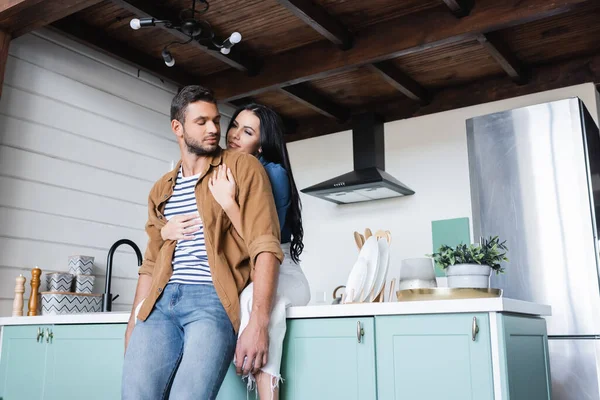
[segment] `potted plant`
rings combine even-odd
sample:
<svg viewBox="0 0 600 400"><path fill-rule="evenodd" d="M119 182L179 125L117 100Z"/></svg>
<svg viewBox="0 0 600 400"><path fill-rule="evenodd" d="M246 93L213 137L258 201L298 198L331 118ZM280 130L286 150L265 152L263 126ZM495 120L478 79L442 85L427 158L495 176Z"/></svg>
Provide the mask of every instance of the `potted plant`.
<svg viewBox="0 0 600 400"><path fill-rule="evenodd" d="M491 271L494 270L496 274L503 273L504 269L500 263L508 261L506 254L508 250L505 244L506 241L500 242L498 236L487 239L481 239L479 244L460 244L454 247L443 245L434 254L430 255L440 267L445 270L448 281L448 287L453 288L488 288Z"/></svg>

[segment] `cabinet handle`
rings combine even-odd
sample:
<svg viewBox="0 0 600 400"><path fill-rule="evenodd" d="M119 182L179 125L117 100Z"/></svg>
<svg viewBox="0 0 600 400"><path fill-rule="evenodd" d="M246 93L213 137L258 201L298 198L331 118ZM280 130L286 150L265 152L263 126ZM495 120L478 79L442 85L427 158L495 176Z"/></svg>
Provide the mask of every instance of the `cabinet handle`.
<svg viewBox="0 0 600 400"><path fill-rule="evenodd" d="M361 343L361 339L364 334L364 330L361 325L360 321L357 321L357 339L358 343Z"/></svg>
<svg viewBox="0 0 600 400"><path fill-rule="evenodd" d="M46 330L46 342L50 344L53 338L53 333L48 327Z"/></svg>
<svg viewBox="0 0 600 400"><path fill-rule="evenodd" d="M43 332L43 328L42 330L39 326L38 329L38 330L36 338L36 342L40 342L40 338L41 339L43 340L44 333Z"/></svg>
<svg viewBox="0 0 600 400"><path fill-rule="evenodd" d="M476 317L473 317L472 330L472 341L475 341L478 333L479 332L479 328L478 326Z"/></svg>

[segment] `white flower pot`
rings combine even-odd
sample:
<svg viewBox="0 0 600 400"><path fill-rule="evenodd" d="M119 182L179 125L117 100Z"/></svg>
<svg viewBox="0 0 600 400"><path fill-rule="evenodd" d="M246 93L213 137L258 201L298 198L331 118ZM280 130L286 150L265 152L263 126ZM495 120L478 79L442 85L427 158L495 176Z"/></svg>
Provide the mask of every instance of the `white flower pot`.
<svg viewBox="0 0 600 400"><path fill-rule="evenodd" d="M458 264L453 266L449 266L446 270L447 282L449 288L489 288L489 279L491 272L491 267L486 265L472 264Z"/></svg>

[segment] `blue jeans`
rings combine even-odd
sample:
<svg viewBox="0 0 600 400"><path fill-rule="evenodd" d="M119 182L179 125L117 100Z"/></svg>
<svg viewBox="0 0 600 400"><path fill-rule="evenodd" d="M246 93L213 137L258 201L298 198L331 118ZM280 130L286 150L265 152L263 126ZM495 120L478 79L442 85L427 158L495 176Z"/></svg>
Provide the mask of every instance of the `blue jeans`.
<svg viewBox="0 0 600 400"><path fill-rule="evenodd" d="M122 385L122 400L155 400L172 398L177 400L194 399L215 399L233 358L237 339L232 325L212 285L194 285L168 284L146 321L138 321L132 333L125 355Z"/></svg>

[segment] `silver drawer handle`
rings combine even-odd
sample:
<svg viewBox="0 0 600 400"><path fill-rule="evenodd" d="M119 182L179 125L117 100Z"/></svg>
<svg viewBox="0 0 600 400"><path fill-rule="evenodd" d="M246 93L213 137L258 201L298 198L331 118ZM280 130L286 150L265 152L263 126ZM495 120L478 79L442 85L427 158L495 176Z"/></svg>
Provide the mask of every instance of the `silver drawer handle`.
<svg viewBox="0 0 600 400"><path fill-rule="evenodd" d="M50 344L53 339L53 333L48 327L46 330L46 342Z"/></svg>
<svg viewBox="0 0 600 400"><path fill-rule="evenodd" d="M472 340L475 341L478 333L479 332L479 328L478 326L476 317L473 317L472 330Z"/></svg>
<svg viewBox="0 0 600 400"><path fill-rule="evenodd" d="M364 331L361 325L360 321L357 321L357 339L358 343L361 343L362 336L364 335Z"/></svg>
<svg viewBox="0 0 600 400"><path fill-rule="evenodd" d="M40 342L40 338L41 339L43 340L44 333L43 332L43 328L42 330L39 326L38 329L38 330L36 338L36 342Z"/></svg>

